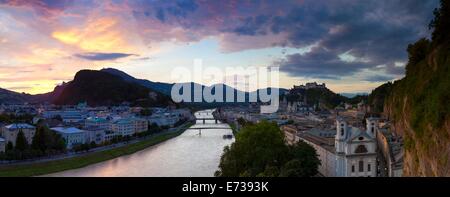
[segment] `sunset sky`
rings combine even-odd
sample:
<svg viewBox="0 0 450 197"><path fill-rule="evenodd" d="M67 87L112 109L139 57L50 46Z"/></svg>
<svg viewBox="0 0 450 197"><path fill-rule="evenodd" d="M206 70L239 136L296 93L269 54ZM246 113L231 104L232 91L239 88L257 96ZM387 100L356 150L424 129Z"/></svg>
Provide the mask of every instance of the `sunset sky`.
<svg viewBox="0 0 450 197"><path fill-rule="evenodd" d="M336 92L368 92L384 82L402 77L407 59L406 46L420 38L429 36L428 25L432 17L432 12L439 4L438 0L336 0L230 1L185 0L169 1L141 0L0 0L0 87L18 92L37 93L50 92L58 83L71 80L79 69L98 69L109 67L120 69L136 77L161 82L172 82L169 76L172 69L179 66L191 67L195 58L203 59L204 66L229 67L239 66L280 67L280 87L289 88L293 85L313 81L327 83L328 87Z"/></svg>

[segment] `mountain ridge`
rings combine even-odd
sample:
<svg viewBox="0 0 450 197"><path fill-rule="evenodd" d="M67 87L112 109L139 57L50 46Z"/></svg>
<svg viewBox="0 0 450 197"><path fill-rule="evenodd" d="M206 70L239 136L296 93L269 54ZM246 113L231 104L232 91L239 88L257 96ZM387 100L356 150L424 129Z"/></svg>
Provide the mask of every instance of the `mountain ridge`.
<svg viewBox="0 0 450 197"><path fill-rule="evenodd" d="M61 92L53 101L54 104L63 105L72 105L77 104L80 102L87 102L89 106L110 105L116 105L124 102L128 102L134 105L143 105L145 102L145 106L162 106L171 104L171 100L165 96L151 89L132 82L129 82L115 75L104 72L93 70L79 70L76 74L73 80L65 84L65 86Z"/></svg>

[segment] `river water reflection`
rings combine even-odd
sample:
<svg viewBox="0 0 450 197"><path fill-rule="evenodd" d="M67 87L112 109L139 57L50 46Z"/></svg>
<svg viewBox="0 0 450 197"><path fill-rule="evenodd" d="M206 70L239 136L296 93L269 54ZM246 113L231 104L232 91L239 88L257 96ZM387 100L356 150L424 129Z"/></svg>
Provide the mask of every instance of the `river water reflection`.
<svg viewBox="0 0 450 197"><path fill-rule="evenodd" d="M137 177L145 176L148 177L168 177L179 176L184 177L213 176L218 167L223 150L226 145L230 145L235 139L223 139L223 135L232 133L231 129L222 129L229 126L221 123L215 124L215 120L206 120L204 125L202 120L197 120L196 124L179 136L154 146L148 148L130 155L124 156L78 169L65 171L48 175L49 176L78 177ZM212 110L199 111L195 114L197 118L212 118L211 114ZM200 128L202 127L217 127L220 129L205 129L201 131L201 135L199 135L199 130L194 128Z"/></svg>

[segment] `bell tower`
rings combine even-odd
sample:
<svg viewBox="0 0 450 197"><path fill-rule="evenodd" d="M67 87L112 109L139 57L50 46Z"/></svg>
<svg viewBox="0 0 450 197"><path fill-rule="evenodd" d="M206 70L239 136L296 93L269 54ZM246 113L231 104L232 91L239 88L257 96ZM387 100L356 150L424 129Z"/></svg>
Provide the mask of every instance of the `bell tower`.
<svg viewBox="0 0 450 197"><path fill-rule="evenodd" d="M336 160L336 176L341 177L346 176L347 171L345 155L345 142L347 135L348 129L347 122L341 117L337 117L336 120L336 133L335 140Z"/></svg>
<svg viewBox="0 0 450 197"><path fill-rule="evenodd" d="M339 116L336 120L336 134L335 138L336 152L339 153L344 152L344 142L346 138L348 130L347 122L342 118L340 117Z"/></svg>
<svg viewBox="0 0 450 197"><path fill-rule="evenodd" d="M376 134L378 127L379 120L378 118L370 117L366 119L366 133L373 138L376 138Z"/></svg>

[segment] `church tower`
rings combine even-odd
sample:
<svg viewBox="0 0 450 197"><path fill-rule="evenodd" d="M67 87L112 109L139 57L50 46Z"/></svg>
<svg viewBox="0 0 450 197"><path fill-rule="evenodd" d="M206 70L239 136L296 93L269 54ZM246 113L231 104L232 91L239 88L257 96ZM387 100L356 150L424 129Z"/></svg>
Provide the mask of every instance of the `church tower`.
<svg viewBox="0 0 450 197"><path fill-rule="evenodd" d="M347 136L348 128L347 123L343 118L339 117L337 117L336 122L336 133L335 140L336 160L336 176L341 177L346 176L345 153L345 141Z"/></svg>
<svg viewBox="0 0 450 197"><path fill-rule="evenodd" d="M344 119L340 117L338 117L336 121L336 134L335 138L336 146L336 151L337 153L344 152L344 142L346 138L348 130L347 122Z"/></svg>
<svg viewBox="0 0 450 197"><path fill-rule="evenodd" d="M379 119L377 118L371 117L366 119L366 133L373 138L376 138L376 134L377 132Z"/></svg>

